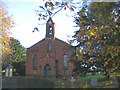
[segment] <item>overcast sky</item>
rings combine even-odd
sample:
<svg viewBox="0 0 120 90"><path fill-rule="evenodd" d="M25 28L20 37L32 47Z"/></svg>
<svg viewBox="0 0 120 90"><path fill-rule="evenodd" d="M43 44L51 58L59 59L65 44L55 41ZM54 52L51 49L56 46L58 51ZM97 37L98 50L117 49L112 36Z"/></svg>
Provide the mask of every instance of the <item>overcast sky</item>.
<svg viewBox="0 0 120 90"><path fill-rule="evenodd" d="M19 40L23 46L27 48L33 45L44 38L45 38L46 31L46 27L45 23L44 25L38 25L39 21L38 22L38 17L35 11L35 10L39 10L39 6L42 5L43 5L43 0L4 0L4 3L8 8L9 15L12 15L15 22L16 23L14 28L11 29L12 33L12 37L14 37L14 38ZM73 35L73 34L75 30L76 29L72 26L76 26L75 25L73 22L73 17L69 17L65 14L70 12L61 11L52 18L54 23L55 23L55 37L56 37L62 40L67 42L70 38L68 38L68 35ZM34 27L38 27L39 31L40 32L35 31L33 34L32 32L34 29Z"/></svg>

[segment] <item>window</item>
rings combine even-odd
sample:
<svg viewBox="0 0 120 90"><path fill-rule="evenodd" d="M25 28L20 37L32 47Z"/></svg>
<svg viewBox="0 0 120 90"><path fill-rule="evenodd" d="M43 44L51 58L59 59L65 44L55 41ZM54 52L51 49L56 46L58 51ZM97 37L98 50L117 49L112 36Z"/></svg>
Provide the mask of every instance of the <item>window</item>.
<svg viewBox="0 0 120 90"><path fill-rule="evenodd" d="M49 32L50 36L52 33L52 27L50 27Z"/></svg>
<svg viewBox="0 0 120 90"><path fill-rule="evenodd" d="M37 55L34 55L33 60L33 69L36 70L37 69L37 65L38 57Z"/></svg>
<svg viewBox="0 0 120 90"><path fill-rule="evenodd" d="M64 61L64 66L66 69L68 64L67 55L64 55L63 59Z"/></svg>
<svg viewBox="0 0 120 90"><path fill-rule="evenodd" d="M51 43L50 41L49 44L49 52L51 52L51 47L52 49Z"/></svg>

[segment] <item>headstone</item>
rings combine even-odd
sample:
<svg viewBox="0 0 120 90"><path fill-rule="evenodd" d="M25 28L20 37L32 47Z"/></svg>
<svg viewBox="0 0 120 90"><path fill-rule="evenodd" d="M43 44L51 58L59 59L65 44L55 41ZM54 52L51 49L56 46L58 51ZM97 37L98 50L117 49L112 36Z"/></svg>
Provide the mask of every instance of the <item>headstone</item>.
<svg viewBox="0 0 120 90"><path fill-rule="evenodd" d="M72 76L70 82L71 80L71 86L73 89L73 82L75 82L74 76L73 78Z"/></svg>
<svg viewBox="0 0 120 90"><path fill-rule="evenodd" d="M93 78L92 80L91 78L91 85L94 86L98 85L98 81L97 78Z"/></svg>

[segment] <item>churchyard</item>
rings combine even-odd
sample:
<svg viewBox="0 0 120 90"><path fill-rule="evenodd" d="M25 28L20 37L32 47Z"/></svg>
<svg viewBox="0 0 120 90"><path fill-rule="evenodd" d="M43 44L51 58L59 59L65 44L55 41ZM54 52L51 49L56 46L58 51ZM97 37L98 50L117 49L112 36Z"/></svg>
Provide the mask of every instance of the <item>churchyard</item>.
<svg viewBox="0 0 120 90"><path fill-rule="evenodd" d="M2 81L2 87L5 88L15 88L13 89L18 88L118 88L118 76L120 76L120 75L118 75L115 77L112 75L111 74L110 80L106 80L103 75L103 73L96 73L96 75L94 76L90 73L89 72L86 76L74 77L71 79L71 77L67 78L66 79L66 80L61 79L63 78L40 78L36 77L32 78L32 77L30 78L17 76L13 76L8 78L9 77L5 78L5 76Z"/></svg>
<svg viewBox="0 0 120 90"><path fill-rule="evenodd" d="M103 73L96 73L96 75L94 76L90 73L88 74L86 75L88 76L83 76L76 78L78 77L74 78L73 84L72 86L71 79L72 78L67 78L67 79L63 81L62 79L55 79L56 84L55 82L55 88L118 88L118 80L117 75L115 78L112 74L110 80L105 80L105 77L104 79Z"/></svg>

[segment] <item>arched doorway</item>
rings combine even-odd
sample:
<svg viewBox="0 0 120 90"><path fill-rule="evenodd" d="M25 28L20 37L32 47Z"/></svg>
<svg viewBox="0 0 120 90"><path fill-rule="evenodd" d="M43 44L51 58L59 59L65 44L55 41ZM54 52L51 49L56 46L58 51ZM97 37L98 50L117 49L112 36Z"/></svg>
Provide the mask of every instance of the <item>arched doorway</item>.
<svg viewBox="0 0 120 90"><path fill-rule="evenodd" d="M47 64L47 66L46 64L44 68L45 72L45 77L50 78L51 76L51 69L49 64Z"/></svg>

